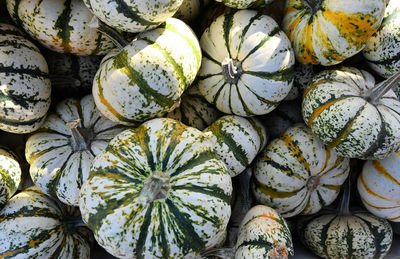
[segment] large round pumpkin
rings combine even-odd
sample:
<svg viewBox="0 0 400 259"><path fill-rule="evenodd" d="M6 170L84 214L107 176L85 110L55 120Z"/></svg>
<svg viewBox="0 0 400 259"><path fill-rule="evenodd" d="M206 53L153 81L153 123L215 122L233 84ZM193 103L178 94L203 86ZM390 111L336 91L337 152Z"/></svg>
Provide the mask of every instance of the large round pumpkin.
<svg viewBox="0 0 400 259"><path fill-rule="evenodd" d="M0 147L0 210L17 190L21 181L21 168L18 161L15 156L6 149Z"/></svg>
<svg viewBox="0 0 400 259"><path fill-rule="evenodd" d="M96 240L112 255L122 258L172 258L193 257L207 248L222 244L226 235L226 228L231 213L230 202L232 190L231 180L223 162L216 157L211 143L202 132L171 119L160 118L151 120L134 129L126 130L115 137L103 152L95 158L88 181L83 184L80 195L80 207L83 219L94 232Z"/></svg>

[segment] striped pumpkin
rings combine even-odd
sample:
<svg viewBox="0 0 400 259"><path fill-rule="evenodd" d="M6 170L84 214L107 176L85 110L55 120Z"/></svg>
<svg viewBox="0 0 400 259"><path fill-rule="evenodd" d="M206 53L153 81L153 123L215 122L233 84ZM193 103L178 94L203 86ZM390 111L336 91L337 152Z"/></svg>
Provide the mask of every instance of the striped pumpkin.
<svg viewBox="0 0 400 259"><path fill-rule="evenodd" d="M79 210L71 207L63 206L61 203L42 193L37 188L29 188L13 197L0 213L1 224L0 225L0 258L34 258L83 259L90 258L90 245L92 238L89 230L78 223L80 221Z"/></svg>
<svg viewBox="0 0 400 259"><path fill-rule="evenodd" d="M227 166L228 171L232 178L246 169L256 156L265 146L267 142L268 136L264 127L256 118L246 118L234 115L227 115L220 118L209 126L203 132L207 133L209 138L213 144L217 155Z"/></svg>
<svg viewBox="0 0 400 259"><path fill-rule="evenodd" d="M400 49L399 45L400 37L400 1L392 0L386 8L382 23L377 32L370 37L366 42L366 46L363 50L363 54L371 68L380 75L386 78L392 76L395 72L400 71Z"/></svg>
<svg viewBox="0 0 400 259"><path fill-rule="evenodd" d="M325 66L337 64L361 51L365 46L367 40L379 27L383 18L385 7L385 0L320 0L288 0L285 8L283 21L282 25L292 44L297 60L302 63L320 64Z"/></svg>
<svg viewBox="0 0 400 259"><path fill-rule="evenodd" d="M274 1L275 0L216 0L217 2L221 2L225 4L227 6L238 9L244 9L248 8L255 7L268 4Z"/></svg>
<svg viewBox="0 0 400 259"><path fill-rule="evenodd" d="M357 184L359 194L364 205L371 213L379 217L387 219L396 222L400 222L400 152L395 152L386 158L381 160L373 160L367 161L364 165L361 173L359 176Z"/></svg>
<svg viewBox="0 0 400 259"><path fill-rule="evenodd" d="M183 0L182 4L178 10L174 15L174 17L182 20L186 22L190 22L195 20L203 10L210 2L210 0Z"/></svg>
<svg viewBox="0 0 400 259"><path fill-rule="evenodd" d="M64 203L77 206L79 202L79 193L81 185L89 176L89 169L95 156L101 152L107 146L109 141L116 135L126 129L100 115L95 106L92 95L88 95L80 100L72 99L67 99L59 103L56 107L56 112L49 115L40 130L27 140L25 152L26 158L30 165L30 172L32 179L38 188L48 195L55 196Z"/></svg>
<svg viewBox="0 0 400 259"><path fill-rule="evenodd" d="M219 245L224 241L228 221L231 213L230 202L232 190L231 179L222 161L217 158L212 150L212 144L202 132L171 119L161 118L148 121L135 129L125 131L115 137L103 152L95 158L88 181L83 184L80 195L80 207L83 219L94 232L96 240L111 254L120 258L181 258L186 257L191 258L207 248Z"/></svg>
<svg viewBox="0 0 400 259"><path fill-rule="evenodd" d="M44 58L38 49L34 44L22 37L20 32L16 27L6 24L0 24L0 85L2 86L1 95L0 118L0 129L6 131L16 133L27 133L35 131L43 122L50 105L50 97L51 89L50 80L48 77L48 67Z"/></svg>
<svg viewBox="0 0 400 259"><path fill-rule="evenodd" d="M201 50L197 39L190 28L180 20L170 17L166 22L164 28L159 28L139 35L137 39L119 51L111 53L104 58L96 75L93 84L93 93L96 105L102 114L111 120L121 124L130 125L138 121L143 121L164 113L174 107L178 102L183 92L194 80L200 66L201 58Z"/></svg>
<svg viewBox="0 0 400 259"><path fill-rule="evenodd" d="M83 0L87 7L102 21L112 27L123 31L134 32L140 32L151 29L154 29L169 18L172 17L182 4L183 0L145 0L147 1L139 0L121 0L117 1L101 0Z"/></svg>
<svg viewBox="0 0 400 259"><path fill-rule="evenodd" d="M203 130L210 125L219 118L222 114L218 109L205 100L198 88L196 84L183 93L179 107L168 113L167 113L166 117L178 120L191 127Z"/></svg>
<svg viewBox="0 0 400 259"><path fill-rule="evenodd" d="M70 53L78 55L105 54L114 47L110 39L109 39L94 28L89 26L91 20L93 16L81 0L7 0L7 7L9 12L15 23L22 26L26 32L35 39L48 48L61 53Z"/></svg>
<svg viewBox="0 0 400 259"><path fill-rule="evenodd" d="M242 10L235 12L230 12L220 16L206 29L201 38L200 42L203 52L203 58L198 81L199 89L206 99L224 113L234 114L242 116L249 116L265 114L273 110L286 96L292 87L294 66L294 57L290 42L274 20L269 17L250 10Z"/></svg>
<svg viewBox="0 0 400 259"><path fill-rule="evenodd" d="M343 67L337 70L329 70L323 71L314 76L304 94L302 109L303 118L306 123L317 136L327 145L341 155L346 157L366 159L379 159L384 157L397 150L400 144L400 102L398 101L394 92L390 91L376 101L370 101L370 98L377 95L369 91L373 88L378 89L375 85L375 81L372 75L365 71L354 68L347 67Z"/></svg>
<svg viewBox="0 0 400 259"><path fill-rule="evenodd" d="M284 217L291 217L300 214L313 214L319 211L324 206L330 205L338 196L341 186L347 177L349 172L349 159L338 156L334 151L326 147L304 124L296 124L284 132L280 137L271 141L258 157L255 162L253 172L254 176L252 186L253 193L259 202L275 209Z"/></svg>
<svg viewBox="0 0 400 259"><path fill-rule="evenodd" d="M18 187L21 181L21 168L18 161L14 155L6 148L0 148L0 210L7 202L17 190Z"/></svg>

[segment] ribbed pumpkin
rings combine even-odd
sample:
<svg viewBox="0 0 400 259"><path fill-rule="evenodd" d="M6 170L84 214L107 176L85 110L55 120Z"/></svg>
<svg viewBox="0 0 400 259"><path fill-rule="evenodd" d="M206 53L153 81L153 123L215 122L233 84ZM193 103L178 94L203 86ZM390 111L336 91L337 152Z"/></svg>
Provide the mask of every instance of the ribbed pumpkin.
<svg viewBox="0 0 400 259"><path fill-rule="evenodd" d="M104 58L93 82L93 93L96 105L102 114L111 120L121 124L130 125L138 121L143 121L164 113L171 109L178 101L184 91L194 80L200 66L201 58L201 50L197 38L186 24L176 18L169 18L163 27L139 35L136 39L119 51L111 53Z"/></svg>
<svg viewBox="0 0 400 259"><path fill-rule="evenodd" d="M282 25L291 42L294 49L297 60L302 63L308 63L325 65L334 65L354 55L363 49L367 40L379 27L383 18L385 7L385 0L372 0L368 1L362 0L288 0L285 7L285 12Z"/></svg>
<svg viewBox="0 0 400 259"><path fill-rule="evenodd" d="M21 181L21 168L18 161L12 153L8 149L0 147L0 210L12 196L16 192L19 185Z"/></svg>
<svg viewBox="0 0 400 259"><path fill-rule="evenodd" d="M300 214L313 214L319 211L324 206L330 205L338 196L341 186L347 177L349 172L349 159L338 156L334 151L326 147L304 124L296 124L285 131L279 138L272 140L266 148L259 155L254 164L252 189L257 201L276 209L283 217L290 217Z"/></svg>
<svg viewBox="0 0 400 259"><path fill-rule="evenodd" d="M174 15L174 17L182 20L186 22L189 22L195 20L198 16L208 4L209 4L210 0L183 0L182 4L178 10Z"/></svg>
<svg viewBox="0 0 400 259"><path fill-rule="evenodd" d="M247 9L245 8L255 7L268 4L274 1L272 0L216 0L217 2L221 2L225 4L227 6L238 9Z"/></svg>
<svg viewBox="0 0 400 259"><path fill-rule="evenodd" d="M224 113L234 114L242 116L249 116L265 114L273 110L286 96L292 87L294 66L294 55L289 40L272 18L250 10L243 10L235 12L230 12L219 16L203 34L201 38L200 43L203 53L202 65L199 74L198 85L201 92L209 102L213 104Z"/></svg>
<svg viewBox="0 0 400 259"><path fill-rule="evenodd" d="M67 99L59 103L56 107L56 112L49 115L39 131L30 137L27 142L25 151L26 159L30 164L30 174L37 187L47 194L58 197L64 203L77 206L79 202L79 193L82 183L88 179L90 167L95 156L99 154L108 144L113 137L124 130L125 128L101 116L95 106L92 95L88 95L80 100L72 99Z"/></svg>
<svg viewBox="0 0 400 259"><path fill-rule="evenodd" d="M80 207L83 219L94 232L96 240L111 254L120 258L191 258L207 248L222 244L225 237L227 224L231 213L230 204L232 189L231 179L223 162L216 157L212 149L212 144L202 132L171 119L160 118L148 121L135 129L125 131L115 137L103 152L96 157L92 166L89 179L82 187L80 195Z"/></svg>
<svg viewBox="0 0 400 259"><path fill-rule="evenodd" d="M396 222L400 222L400 152L396 152L382 160L367 161L364 165L361 173L358 179L357 185L360 196L363 203L368 210L376 216Z"/></svg>
<svg viewBox="0 0 400 259"><path fill-rule="evenodd" d="M169 18L172 17L182 4L183 0L145 0L147 1L139 0L121 0L117 1L101 0L83 0L88 8L101 20L105 23L114 28L130 32L140 32L151 29L154 29Z"/></svg>
<svg viewBox="0 0 400 259"><path fill-rule="evenodd" d="M380 75L386 78L390 77L398 71L400 71L400 49L399 45L400 37L400 1L392 0L386 8L382 23L377 32L370 37L366 42L366 46L363 50L363 54L371 68Z"/></svg>
<svg viewBox="0 0 400 259"><path fill-rule="evenodd" d="M256 156L265 146L267 142L268 136L264 127L256 118L246 118L234 115L227 115L220 118L209 126L203 132L208 133L209 138L213 144L217 155L226 164L230 175L233 177L245 170L250 164Z"/></svg>
<svg viewBox="0 0 400 259"><path fill-rule="evenodd" d="M93 16L81 0L7 0L7 7L12 19L34 38L48 48L61 53L72 53L78 55L105 54L114 47L111 41L94 28L89 26L91 20Z"/></svg>
<svg viewBox="0 0 400 259"><path fill-rule="evenodd" d="M205 100L198 88L196 84L183 93L179 107L168 113L167 113L166 117L178 120L189 126L194 127L200 130L203 130L210 125L220 117L222 116L222 113L214 106Z"/></svg>
<svg viewBox="0 0 400 259"><path fill-rule="evenodd" d="M92 238L90 230L85 227L79 215L79 209L65 206L59 202L44 194L35 188L28 188L12 198L0 212L0 258L33 258L86 259L90 257L90 245Z"/></svg>
<svg viewBox="0 0 400 259"><path fill-rule="evenodd" d="M314 76L304 94L302 109L303 119L316 135L327 145L341 155L346 157L366 159L380 159L397 150L400 145L400 104L394 92L390 90L384 93L389 88L399 79L400 74L386 82L376 85L373 76L366 71L348 67L343 67L337 70L325 70Z"/></svg>
<svg viewBox="0 0 400 259"><path fill-rule="evenodd" d="M48 67L44 58L38 49L34 44L22 37L20 32L16 27L6 24L0 24L0 85L2 86L1 97L2 100L0 110L0 129L6 131L16 133L27 133L35 131L43 122L50 105L51 84L48 75Z"/></svg>

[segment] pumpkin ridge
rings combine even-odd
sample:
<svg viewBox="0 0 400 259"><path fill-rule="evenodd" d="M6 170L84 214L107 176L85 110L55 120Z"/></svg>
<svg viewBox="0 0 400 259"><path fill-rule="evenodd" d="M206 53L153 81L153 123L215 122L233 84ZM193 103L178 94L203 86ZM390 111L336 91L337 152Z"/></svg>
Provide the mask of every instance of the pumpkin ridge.
<svg viewBox="0 0 400 259"><path fill-rule="evenodd" d="M382 164L382 163L379 162L379 160L373 160L372 163L373 166L379 174L383 175L386 178L392 182L394 182L398 185L400 186L400 182L398 181L391 175L389 173Z"/></svg>
<svg viewBox="0 0 400 259"><path fill-rule="evenodd" d="M204 57L216 64L219 65L222 63L217 61L209 55L204 49L202 52L203 57Z"/></svg>
<svg viewBox="0 0 400 259"><path fill-rule="evenodd" d="M16 34L15 35L15 36L19 36L17 39L17 37L13 39L7 39L0 42L0 47L6 47L13 46L14 49L17 49L26 48L33 51L34 52L38 52L38 50L35 46L29 45L22 41L21 40L20 38L23 36ZM4 36L8 36L6 35L1 35ZM13 50L8 50L11 51L15 51Z"/></svg>
<svg viewBox="0 0 400 259"><path fill-rule="evenodd" d="M247 115L248 114L253 114L253 113L249 108L243 98L240 91L239 92L240 87L239 89L239 84L234 85L236 86L236 91L238 92L238 96L240 101L243 108ZM240 79L239 80L243 85L244 86L249 90L252 92L250 88ZM253 94L255 94L254 92ZM257 95L256 96L257 98Z"/></svg>
<svg viewBox="0 0 400 259"><path fill-rule="evenodd" d="M363 177L363 174L360 174L359 179L361 183L367 192L371 195L382 199L388 201L392 201L392 200L382 196L372 191L366 184Z"/></svg>
<svg viewBox="0 0 400 259"><path fill-rule="evenodd" d="M253 23L255 21L261 17L262 17L262 15L261 13L257 13L257 14L253 16L253 17L249 19L248 24L243 28L242 33L240 36L240 40L241 38L239 45L237 49L237 55L235 59L238 60L238 57L242 47L244 41L246 37L245 36L248 31Z"/></svg>
<svg viewBox="0 0 400 259"><path fill-rule="evenodd" d="M221 199L223 202L229 204L230 202L231 197L229 195L225 194L224 190L223 190L216 185L211 185L206 187L194 185L192 184L184 184L182 185L174 185L174 186L170 188L175 191L176 190L189 190L192 192L200 193L203 194Z"/></svg>
<svg viewBox="0 0 400 259"><path fill-rule="evenodd" d="M224 15L223 28L223 35L225 42L225 46L229 55L229 58L233 58L232 57L230 49L230 44L229 33L232 27L233 23L233 18L234 14L233 13L229 13Z"/></svg>
<svg viewBox="0 0 400 259"><path fill-rule="evenodd" d="M59 181L61 177L61 174L56 174L56 177L52 180L49 181L45 186L48 192L51 196L57 197L57 191L56 191ZM69 160L72 156L75 153L71 151L67 158L62 165L59 170L61 173L65 169Z"/></svg>
<svg viewBox="0 0 400 259"><path fill-rule="evenodd" d="M34 68L17 68L10 66L4 66L2 63L0 66L0 73L13 74L26 74L34 78L42 77L43 78L47 78L49 77L48 74L42 71L37 67L33 69Z"/></svg>
<svg viewBox="0 0 400 259"><path fill-rule="evenodd" d="M271 101L266 99L265 98L260 96L260 95L255 93L254 90L250 89L252 88L250 87L241 80L241 81L243 85L244 86L252 93L256 96L258 100L259 100L266 103L271 106L277 106L280 102L275 101ZM238 95L241 97L241 94ZM252 114L251 110L250 113ZM242 101L242 98L241 99Z"/></svg>
<svg viewBox="0 0 400 259"><path fill-rule="evenodd" d="M69 23L71 18L71 1L73 0L66 0L64 3L64 7L62 12L58 17L58 18L55 23L53 29L58 30L57 36L62 39L61 40L61 46L67 53L71 52L70 39L70 31L74 29ZM37 8L40 4L40 3L36 6Z"/></svg>
<svg viewBox="0 0 400 259"><path fill-rule="evenodd" d="M363 203L364 203L370 207L371 207L377 210L392 209L396 208L400 208L400 205L398 206L384 207L372 205L372 204L368 202L362 197L360 197Z"/></svg>
<svg viewBox="0 0 400 259"><path fill-rule="evenodd" d="M293 176L299 179L306 181L306 178L302 177L300 174L296 173L289 167L287 167L278 163L270 158L264 155L263 160L268 163L267 164L280 171L283 172L289 176Z"/></svg>
<svg viewBox="0 0 400 259"><path fill-rule="evenodd" d="M124 0L109 0L109 2L114 2L117 6L116 5L116 10L121 14L130 19L147 27L160 24L160 22L153 22L145 19L135 12L138 10L133 10L133 8L128 5ZM89 2L91 1L86 1Z"/></svg>
<svg viewBox="0 0 400 259"><path fill-rule="evenodd" d="M46 115L46 114L42 116L41 117L32 119L27 121L21 121L12 119L0 118L0 123L12 126L14 126L25 125L23 126L33 125L40 122L42 120L43 120Z"/></svg>
<svg viewBox="0 0 400 259"><path fill-rule="evenodd" d="M271 199L278 198L287 198L291 197L295 195L299 192L304 188L304 186L301 188L297 190L289 192L282 191L278 191L274 188L268 186L262 183L256 178L253 179L255 179L253 183L256 185L256 189L260 190L262 192L267 195L271 197Z"/></svg>
<svg viewBox="0 0 400 259"><path fill-rule="evenodd" d="M7 101L9 101L16 105L19 105L27 109L29 108L29 104L33 104L34 105L40 102L47 102L47 100L43 99L35 99L36 96L27 96L20 94L19 95L17 94L12 93L7 90L5 91L7 91L5 95L3 91L0 91L0 103Z"/></svg>
<svg viewBox="0 0 400 259"><path fill-rule="evenodd" d="M136 258L144 258L143 251L144 248L146 243L146 238L148 234L149 226L151 222L151 216L154 205L154 204L152 201L147 207L143 222L140 228L139 235L139 237L136 244L137 250L138 251L135 251Z"/></svg>
<svg viewBox="0 0 400 259"><path fill-rule="evenodd" d="M158 207L159 223L159 229L160 233L159 234L161 237L161 250L162 258L168 258L168 256L171 252L168 242L167 238L167 228L166 224L164 224L162 209L161 205L160 203Z"/></svg>
<svg viewBox="0 0 400 259"><path fill-rule="evenodd" d="M22 36L20 32L15 30L7 29L0 29L0 35L3 36L11 35L16 36ZM33 49L31 46L29 47Z"/></svg>
<svg viewBox="0 0 400 259"><path fill-rule="evenodd" d="M244 74L248 74L265 79L270 79L276 81L282 81L291 82L294 78L294 66L291 66L291 67L280 70L275 71L275 72L255 71L243 71Z"/></svg>

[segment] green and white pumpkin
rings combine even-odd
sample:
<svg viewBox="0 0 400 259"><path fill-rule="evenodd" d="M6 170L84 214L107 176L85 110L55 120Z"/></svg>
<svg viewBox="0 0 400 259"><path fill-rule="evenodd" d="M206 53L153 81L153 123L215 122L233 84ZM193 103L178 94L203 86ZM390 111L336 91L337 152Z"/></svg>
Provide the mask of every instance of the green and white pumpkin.
<svg viewBox="0 0 400 259"><path fill-rule="evenodd" d="M359 194L364 205L371 213L379 217L388 219L389 221L400 222L400 152L395 152L384 159L368 161L364 164L361 174L359 176L357 184Z"/></svg>
<svg viewBox="0 0 400 259"><path fill-rule="evenodd" d="M274 1L275 0L216 0L217 2L221 2L225 4L227 6L237 9L245 9L253 7L255 7L268 4Z"/></svg>
<svg viewBox="0 0 400 259"><path fill-rule="evenodd" d="M196 19L203 10L209 4L210 0L183 0L182 4L178 10L174 15L174 17L182 20L186 22L190 22Z"/></svg>
<svg viewBox="0 0 400 259"><path fill-rule="evenodd" d="M363 50L363 55L368 61L368 65L376 72L380 75L386 78L390 77L400 70L400 49L399 45L400 39L400 1L392 0L386 8L383 20L377 32L370 37L366 42L366 46Z"/></svg>
<svg viewBox="0 0 400 259"><path fill-rule="evenodd" d="M230 202L232 191L232 182L223 162L216 157L211 143L204 133L194 128L186 126L180 122L165 118L159 118L148 121L135 129L129 129L116 136L102 153L95 158L88 181L83 184L80 195L80 208L83 219L93 231L97 242L113 255L122 258L192 258L207 248L221 245L225 239L227 224L231 213Z"/></svg>
<svg viewBox="0 0 400 259"><path fill-rule="evenodd" d="M101 21L114 28L130 32L141 32L147 30L153 29L157 27L175 14L182 4L183 0L145 0L147 1L139 0L120 0L116 1L102 0L83 0L86 5Z"/></svg>
<svg viewBox="0 0 400 259"><path fill-rule="evenodd" d="M296 124L289 128L278 138L271 141L258 157L255 162L253 170L253 178L252 189L256 199L260 203L271 207L275 209L284 217L291 217L300 214L308 215L320 211L322 207L330 205L335 200L339 193L341 186L347 177L350 169L349 159L338 156L338 154L326 146L311 132L309 128L302 124Z"/></svg>
<svg viewBox="0 0 400 259"><path fill-rule="evenodd" d="M325 144L333 149L339 154L346 157L365 159L382 159L398 149L400 145L400 104L394 92L390 90L385 93L385 89L389 89L398 77L377 85L372 75L365 71L349 67L343 67L336 70L325 70L314 76L304 94L302 109L303 119L311 129Z"/></svg>
<svg viewBox="0 0 400 259"><path fill-rule="evenodd" d="M133 41L121 50L110 53L103 60L93 82L93 95L97 106L101 113L111 120L121 124L131 125L137 122L153 118L172 109L177 105L182 94L193 82L200 67L201 57L201 50L197 38L189 27L179 19L169 18L166 22L164 27L140 34L137 39Z"/></svg>
<svg viewBox="0 0 400 259"><path fill-rule="evenodd" d="M0 84L2 87L0 92L1 96L0 111L0 129L6 131L16 133L27 133L35 131L43 122L50 105L51 84L48 75L48 66L44 58L37 47L31 42L24 38L16 27L6 24L0 24Z"/></svg>
<svg viewBox="0 0 400 259"><path fill-rule="evenodd" d="M167 113L166 117L178 120L189 126L196 128L200 130L203 130L210 125L220 117L222 116L222 113L214 106L205 100L198 89L197 84L189 88L182 96L181 101L179 107L168 113Z"/></svg>
<svg viewBox="0 0 400 259"><path fill-rule="evenodd" d="M18 161L12 153L8 149L0 147L0 210L7 202L17 190L18 187L21 181L21 168Z"/></svg>
<svg viewBox="0 0 400 259"><path fill-rule="evenodd" d="M96 29L89 26L93 15L86 7L82 0L7 0L7 7L9 12L15 23L22 26L27 33L46 47L58 52L65 53L70 53L78 55L105 54L114 47L110 39L105 36Z"/></svg>
<svg viewBox="0 0 400 259"><path fill-rule="evenodd" d="M28 188L13 197L0 212L0 258L34 258L83 259L90 258L90 246L92 239L92 235L89 229L84 226L79 214L79 209L66 206L39 191L37 188Z"/></svg>
<svg viewBox="0 0 400 259"><path fill-rule="evenodd" d="M59 103L56 107L56 112L49 115L43 125L38 132L33 135L27 140L25 153L26 159L30 165L30 172L32 179L38 188L48 195L55 196L64 203L71 205L78 206L79 202L79 193L81 185L89 178L89 170L92 164L93 159L97 155L107 146L109 141L116 135L124 130L125 128L101 116L95 106L92 95L88 95L80 100L72 99L67 99Z"/></svg>
<svg viewBox="0 0 400 259"><path fill-rule="evenodd" d="M294 73L294 55L288 38L280 29L276 22L268 16L249 10L241 10L239 11L226 13L218 17L204 32L201 38L200 43L203 53L202 65L199 74L198 86L201 92L209 102L215 105L220 110L225 113L243 116L249 116L265 114L273 110L287 95L290 91L292 86Z"/></svg>
<svg viewBox="0 0 400 259"><path fill-rule="evenodd" d="M203 132L207 133L209 138L213 144L217 155L227 166L229 174L233 177L239 174L246 169L257 155L265 146L267 142L268 136L264 127L256 118L247 118L234 115L227 115L220 118L209 126Z"/></svg>

